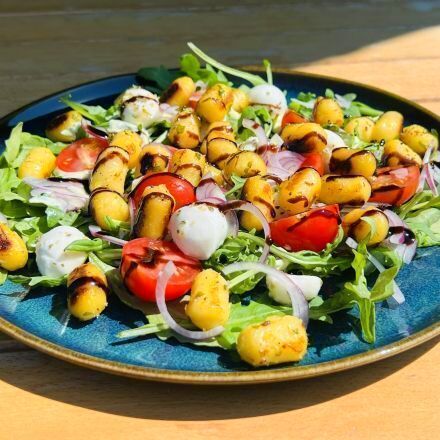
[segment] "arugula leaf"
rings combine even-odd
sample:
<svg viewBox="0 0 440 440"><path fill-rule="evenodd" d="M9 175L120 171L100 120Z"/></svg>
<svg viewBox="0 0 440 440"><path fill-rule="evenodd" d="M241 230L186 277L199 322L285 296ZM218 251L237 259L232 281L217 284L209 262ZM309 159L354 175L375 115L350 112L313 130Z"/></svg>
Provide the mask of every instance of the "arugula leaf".
<svg viewBox="0 0 440 440"><path fill-rule="evenodd" d="M318 253L311 251L290 252L282 248L275 245L270 245L270 254L282 260L285 267L289 267L289 270L295 270L304 274L316 275L322 277L330 275L334 275L342 272L349 268L351 263L351 258L344 256L333 256L332 254ZM258 245L262 248L265 242L264 238L252 234L248 232L239 231L237 238L245 238Z"/></svg>
<svg viewBox="0 0 440 440"><path fill-rule="evenodd" d="M263 64L266 69L267 82L269 85L273 85L273 77L270 60L264 59L263 62Z"/></svg>
<svg viewBox="0 0 440 440"><path fill-rule="evenodd" d="M115 270L116 269L112 266L107 264L103 261L96 255L93 253L89 253L88 256L89 261L94 264L106 274L111 271Z"/></svg>
<svg viewBox="0 0 440 440"><path fill-rule="evenodd" d="M106 230L119 237L123 237L129 234L130 230L130 223L117 220L116 220L106 215L104 219L107 226Z"/></svg>
<svg viewBox="0 0 440 440"><path fill-rule="evenodd" d="M381 110L375 109L369 106L364 103L357 101L353 101L350 106L345 111L346 116L351 117L365 116L374 117L380 116L384 112Z"/></svg>
<svg viewBox="0 0 440 440"><path fill-rule="evenodd" d="M352 263L352 267L355 272L355 279L344 284L342 289L337 292L321 303L310 304L310 319L326 319L330 314L357 306L359 310L359 316L363 337L367 342L372 343L375 341L375 308L374 303L381 301L391 296L394 290L394 280L401 266L401 261L397 257L394 252L388 249L388 253L382 249L376 252L375 256L381 253L388 264L395 264L381 273L380 273L370 291L367 285L367 280L365 274L368 262L368 251L366 246L367 238L364 241L359 243L357 249L352 249L354 256Z"/></svg>
<svg viewBox="0 0 440 440"><path fill-rule="evenodd" d="M92 106L73 101L70 96L65 96L60 99L60 101L69 107L78 112L83 116L98 125L103 124L111 119L119 116L119 109L115 106L110 107L109 109L105 109L99 105L95 106Z"/></svg>
<svg viewBox="0 0 440 440"><path fill-rule="evenodd" d="M168 88L173 81L180 76L181 76L181 72L168 70L165 66L162 65L158 67L145 67L138 70L137 75L144 79L146 81L155 85L156 86L152 86L148 84L145 87L153 92L159 94L163 91Z"/></svg>
<svg viewBox="0 0 440 440"><path fill-rule="evenodd" d="M238 176L234 174L232 174L231 178L233 185L233 187L225 193L225 197L229 200L233 200L240 199L241 195L242 189L247 179L248 178L243 178Z"/></svg>
<svg viewBox="0 0 440 440"><path fill-rule="evenodd" d="M85 252L94 252L102 250L108 248L109 244L103 240L99 238L95 238L93 239L85 239L77 240L73 242L68 246L64 249L68 251Z"/></svg>
<svg viewBox="0 0 440 440"><path fill-rule="evenodd" d="M95 260L98 262L98 266L102 263L103 267L100 269L106 268L109 270L113 269L115 265L119 265L122 254L122 250L118 247L114 247L109 243L99 238L89 239L77 240L71 243L65 250L80 252L88 252L90 261Z"/></svg>
<svg viewBox="0 0 440 440"><path fill-rule="evenodd" d="M195 81L201 80L205 83L210 87L218 83L227 84L227 85L231 84L220 70L216 72L212 65L206 64L206 68L202 68L197 58L193 54L187 53L183 54L180 60L180 67L181 71L185 73Z"/></svg>
<svg viewBox="0 0 440 440"><path fill-rule="evenodd" d="M54 287L66 284L67 280L67 275L61 277L55 278L47 276L34 276L12 275L8 275L8 279L16 283L25 285L31 287L39 286L46 287Z"/></svg>
<svg viewBox="0 0 440 440"><path fill-rule="evenodd" d="M237 262L250 261L257 262L261 253L261 245L255 242L242 237L228 237L221 247L217 249L211 257L203 263L206 268L212 268L220 272L227 265ZM225 276L228 281L229 289L232 293L241 294L251 291L263 279L265 275L254 271L243 271ZM275 257L269 256L267 264L275 267Z"/></svg>
<svg viewBox="0 0 440 440"><path fill-rule="evenodd" d="M260 76L229 67L215 60L202 51L196 46L189 41L188 46L197 56L203 60L208 64L213 67L229 75L241 78L248 81L254 86L265 84L268 84Z"/></svg>
<svg viewBox="0 0 440 440"><path fill-rule="evenodd" d="M289 108L300 114L304 117L308 119L312 119L313 110L316 100L316 94L309 92L299 92L296 98L291 98Z"/></svg>

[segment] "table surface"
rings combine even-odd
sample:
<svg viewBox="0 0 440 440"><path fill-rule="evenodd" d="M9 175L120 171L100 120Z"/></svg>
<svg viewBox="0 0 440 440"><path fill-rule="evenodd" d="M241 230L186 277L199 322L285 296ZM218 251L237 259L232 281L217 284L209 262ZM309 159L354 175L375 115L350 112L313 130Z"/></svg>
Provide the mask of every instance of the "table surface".
<svg viewBox="0 0 440 440"><path fill-rule="evenodd" d="M33 1L2 0L0 7L0 114L4 114L28 102L60 89L101 77L134 71L142 65L176 65L178 57L185 49L185 41L192 40L218 59L230 64L256 64L263 58L270 58L273 65L352 79L387 89L421 104L440 114L440 1L349 1L327 2L316 0L312 3L274 0L262 6L258 0L226 1L127 1L123 2L79 0L75 2L55 0ZM439 437L440 427L438 420L440 383L438 369L440 350L437 339L398 356L372 365L329 376L297 382L246 387L200 387L141 382L107 375L66 364L34 351L0 334L0 438L40 440L49 437L75 439L87 432L87 438L126 439L278 438L319 439L426 439Z"/></svg>

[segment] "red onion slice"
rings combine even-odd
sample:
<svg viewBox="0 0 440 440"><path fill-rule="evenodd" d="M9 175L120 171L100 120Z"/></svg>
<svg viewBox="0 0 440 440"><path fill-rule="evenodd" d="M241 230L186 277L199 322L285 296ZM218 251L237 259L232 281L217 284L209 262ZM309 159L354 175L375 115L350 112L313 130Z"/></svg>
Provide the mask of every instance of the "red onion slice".
<svg viewBox="0 0 440 440"><path fill-rule="evenodd" d="M260 146L267 145L269 142L263 127L256 122L249 119L243 119L242 123L243 127L244 127L250 130L254 133L258 140L258 146Z"/></svg>
<svg viewBox="0 0 440 440"><path fill-rule="evenodd" d="M397 284L393 279L393 293L392 297L387 299L387 301L390 307L393 307L395 304L400 305L405 302L405 298L403 293ZM368 260L375 266L377 270L381 273L385 271L385 267L372 255L368 253ZM346 244L353 249L357 249L358 244L355 240L350 237L346 238Z"/></svg>
<svg viewBox="0 0 440 440"><path fill-rule="evenodd" d="M436 183L440 183L440 168L438 166L434 165L433 164L432 169L433 178Z"/></svg>
<svg viewBox="0 0 440 440"><path fill-rule="evenodd" d="M438 196L438 192L431 170L431 166L428 162L428 164L425 164L424 167L426 175L426 180L430 189L435 197Z"/></svg>
<svg viewBox="0 0 440 440"><path fill-rule="evenodd" d="M256 206L249 202L243 201L231 201L225 203L221 206L221 210L226 213L227 211L234 210L239 210L246 211L256 216L260 221L262 225L265 236L265 244L262 251L259 262L264 264L270 251L270 229L268 221L262 213Z"/></svg>
<svg viewBox="0 0 440 440"><path fill-rule="evenodd" d="M236 272L243 271L254 271L263 273L271 276L279 281L286 289L292 303L293 315L299 317L303 322L305 327L307 327L309 316L309 309L307 301L302 291L296 283L283 272L276 269L265 264L253 262L240 262L238 263L234 263L223 268L222 272L226 275Z"/></svg>
<svg viewBox="0 0 440 440"><path fill-rule="evenodd" d="M415 240L410 244L405 244L405 232L399 232L392 235L384 241L384 244L393 249L399 256L405 264L409 264L415 256L417 247L417 241ZM387 217L391 227L395 226L404 228L409 230L408 226L397 214L390 210L386 209L384 213Z"/></svg>
<svg viewBox="0 0 440 440"><path fill-rule="evenodd" d="M284 180L286 179L296 172L301 166L305 159L302 155L288 150L282 151L273 151L268 147L262 152L261 156L265 162L267 166L267 170L268 174L274 175Z"/></svg>
<svg viewBox="0 0 440 440"><path fill-rule="evenodd" d="M429 147L426 151L423 158L423 167L421 172L419 181L418 192L423 191L425 184L425 180L427 183L429 188L432 192L434 196L438 196L438 191L436 186L435 171L435 167L431 167L430 160L433 148L434 147Z"/></svg>
<svg viewBox="0 0 440 440"><path fill-rule="evenodd" d="M194 340L206 340L218 336L224 331L224 327L218 326L208 331L196 331L188 330L178 324L170 314L166 305L165 294L167 283L176 271L176 267L172 261L169 261L164 268L159 274L157 281L155 293L156 302L160 312L164 320L171 329L175 332L186 338Z"/></svg>
<svg viewBox="0 0 440 440"><path fill-rule="evenodd" d="M228 235L233 237L237 236L239 229L239 223L238 218L235 212L233 211L229 211L225 213L225 214L228 224Z"/></svg>
<svg viewBox="0 0 440 440"><path fill-rule="evenodd" d="M123 246L127 243L127 241L119 238L108 235L103 231L96 225L89 225L89 231L92 236L96 238L100 238L108 242L116 245Z"/></svg>
<svg viewBox="0 0 440 440"><path fill-rule="evenodd" d="M97 129L90 124L87 120L83 118L81 122L81 126L84 131L88 137L95 138L108 142L108 139L106 135L103 131ZM98 134L101 133L103 134Z"/></svg>
<svg viewBox="0 0 440 440"><path fill-rule="evenodd" d="M166 103L160 103L159 107L161 114L161 118L166 121L171 122L174 120L177 115L179 111L179 107L178 106L170 105Z"/></svg>
<svg viewBox="0 0 440 440"><path fill-rule="evenodd" d="M135 207L134 199L130 197L128 200L129 213L130 217L130 236L133 232L135 222L136 206Z"/></svg>
<svg viewBox="0 0 440 440"><path fill-rule="evenodd" d="M217 204L222 203L226 201L226 197L221 189L214 180L211 173L206 173L208 174L204 175L196 189L196 200L199 202L204 202Z"/></svg>
<svg viewBox="0 0 440 440"><path fill-rule="evenodd" d="M389 224L389 226L394 227L401 227L405 228L406 226L402 219L394 212L388 209L386 209L382 212L387 216ZM396 244L400 244L404 243L405 239L405 235L403 231L399 233L394 234L388 239L390 243Z"/></svg>

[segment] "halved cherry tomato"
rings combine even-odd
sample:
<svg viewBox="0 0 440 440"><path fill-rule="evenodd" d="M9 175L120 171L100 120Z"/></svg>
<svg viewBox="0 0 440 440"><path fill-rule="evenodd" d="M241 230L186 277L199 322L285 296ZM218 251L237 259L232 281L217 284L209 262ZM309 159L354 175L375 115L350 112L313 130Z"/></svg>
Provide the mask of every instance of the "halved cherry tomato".
<svg viewBox="0 0 440 440"><path fill-rule="evenodd" d="M176 272L170 279L166 287L165 294L166 300L172 300L180 297L186 293L191 287L195 277L201 270L201 266L199 261L187 256L180 251L174 243L158 240L154 240L146 238L139 238L130 241L123 246L120 271L126 287L136 296L145 301L155 302L155 292L157 280L160 272L165 266L168 261L173 261L176 267Z"/></svg>
<svg viewBox="0 0 440 440"><path fill-rule="evenodd" d="M282 122L282 128L289 124L302 123L307 122L309 121L298 113L292 110L287 110L283 117Z"/></svg>
<svg viewBox="0 0 440 440"><path fill-rule="evenodd" d="M70 172L89 170L93 169L98 156L104 149L108 147L108 143L106 140L97 138L84 138L74 142L65 148L56 158L56 166L63 171Z"/></svg>
<svg viewBox="0 0 440 440"><path fill-rule="evenodd" d="M175 200L175 205L174 209L176 210L185 205L191 204L196 201L195 193L195 189L193 185L185 179L175 174L167 172L158 173L145 176L143 180L137 185L132 195L135 205L138 206L141 200L143 192L147 186L153 186L163 184L167 187L168 190Z"/></svg>
<svg viewBox="0 0 440 440"><path fill-rule="evenodd" d="M317 252L321 251L336 238L340 221L339 208L337 204L313 209L307 212L276 220L270 223L271 237L274 243L289 250L295 251L308 250Z"/></svg>
<svg viewBox="0 0 440 440"><path fill-rule="evenodd" d="M372 188L372 194L369 201L377 203L381 203L399 206L409 200L416 192L419 184L420 176L420 171L418 167L414 165L401 167L386 167L377 169L376 172L377 176L373 177L370 181Z"/></svg>
<svg viewBox="0 0 440 440"><path fill-rule="evenodd" d="M313 152L311 153L304 153L301 155L305 157L304 161L301 165L301 167L309 167L314 168L322 177L324 174L325 170L324 159L321 153Z"/></svg>

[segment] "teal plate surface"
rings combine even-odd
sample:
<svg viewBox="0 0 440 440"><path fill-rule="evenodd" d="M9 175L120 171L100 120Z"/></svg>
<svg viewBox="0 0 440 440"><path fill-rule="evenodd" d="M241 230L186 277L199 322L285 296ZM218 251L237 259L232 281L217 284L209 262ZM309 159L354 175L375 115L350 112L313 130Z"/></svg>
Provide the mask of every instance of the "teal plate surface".
<svg viewBox="0 0 440 440"><path fill-rule="evenodd" d="M0 329L28 345L60 358L85 366L118 374L147 379L191 383L251 383L303 378L341 370L372 362L405 350L421 343L440 333L440 282L440 247L424 249L418 252L417 257L410 265L403 268L397 280L406 297L406 302L397 309L389 309L385 304L377 305L377 342L371 346L358 339L356 321L351 313L340 313L334 317L335 325L313 322L309 325L310 346L307 355L299 364L259 370L252 369L241 362L236 355L217 349L202 349L180 344L172 340L163 342L151 336L128 341L116 339L117 332L142 324L144 320L142 314L127 307L113 297L103 315L94 321L84 324L71 320L66 324L62 318L65 307L65 289L40 289L23 296L23 287L9 282L0 287ZM311 91L321 95L327 87L340 94L351 92L358 93L358 99L378 108L397 110L404 114L406 123L417 123L440 131L439 118L421 107L394 95L369 87L336 79L300 73L279 73L275 73L275 83L293 97L300 91ZM64 109L58 99L69 92L76 101L107 106L122 91L137 81L135 75L124 75L96 81L72 88L33 103L0 120L0 140L2 148L11 128L20 121L24 121L26 130L41 135L49 119Z"/></svg>

